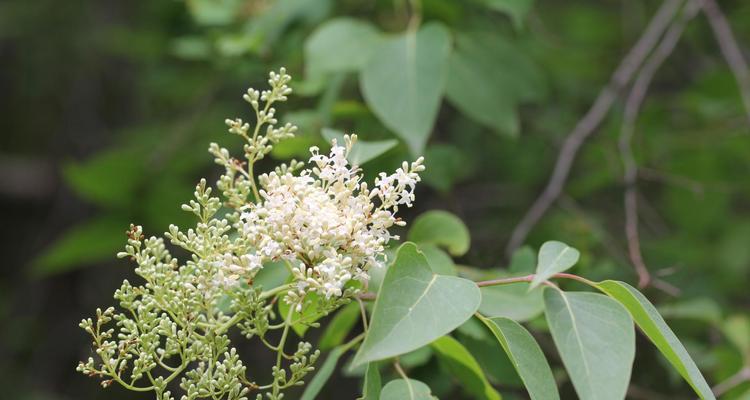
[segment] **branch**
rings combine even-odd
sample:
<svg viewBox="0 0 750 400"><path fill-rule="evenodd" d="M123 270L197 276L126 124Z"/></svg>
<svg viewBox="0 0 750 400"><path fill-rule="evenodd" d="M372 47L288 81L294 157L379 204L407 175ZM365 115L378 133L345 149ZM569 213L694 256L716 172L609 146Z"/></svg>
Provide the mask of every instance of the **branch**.
<svg viewBox="0 0 750 400"><path fill-rule="evenodd" d="M703 0L703 12L707 19L712 29L721 51L732 72L739 87L744 106L747 114L748 122L750 122L750 71L732 31L728 21L715 0Z"/></svg>
<svg viewBox="0 0 750 400"><path fill-rule="evenodd" d="M727 379L718 384L711 389L714 395L718 397L733 389L741 384L745 382L750 381L750 367L746 366L739 371L735 374L731 376Z"/></svg>
<svg viewBox="0 0 750 400"><path fill-rule="evenodd" d="M624 175L625 191L624 195L625 215L625 228L630 260L638 276L638 286L642 289L651 283L651 276L643 260L640 244L638 224L637 179L638 167L632 151L631 143L635 132L635 124L645 97L656 72L673 51L681 36L687 23L700 11L701 0L691 0L685 8L681 18L675 20L643 67L638 74L626 100L619 141L619 149L624 165Z"/></svg>
<svg viewBox="0 0 750 400"><path fill-rule="evenodd" d="M654 47L679 9L683 0L665 0L650 22L645 31L616 69L607 85L603 88L591 107L566 138L560 151L552 174L544 190L521 220L514 230L506 247L506 253L509 255L524 242L528 234L560 194L569 174L573 162L582 144L595 130L599 126L613 104L619 91L631 80L636 71Z"/></svg>

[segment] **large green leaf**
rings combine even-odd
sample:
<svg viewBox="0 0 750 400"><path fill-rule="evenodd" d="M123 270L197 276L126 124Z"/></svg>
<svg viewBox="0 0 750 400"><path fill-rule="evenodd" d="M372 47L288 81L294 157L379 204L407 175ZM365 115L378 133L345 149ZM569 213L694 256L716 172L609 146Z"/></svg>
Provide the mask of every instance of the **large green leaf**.
<svg viewBox="0 0 750 400"><path fill-rule="evenodd" d="M492 386L488 381L477 361L462 344L450 336L444 336L430 344L439 360L448 373L460 382L463 388L476 399L501 400L501 396Z"/></svg>
<svg viewBox="0 0 750 400"><path fill-rule="evenodd" d="M352 146L351 152L349 153L348 160L351 164L360 166L367 162L372 160L385 153L394 147L398 144L397 140L393 139L377 141L365 141L358 139L356 143ZM344 133L339 131L327 128L323 128L321 134L329 142L336 138L338 144L344 145Z"/></svg>
<svg viewBox="0 0 750 400"><path fill-rule="evenodd" d="M581 400L615 400L624 398L628 387L635 353L635 339L633 322L627 311L617 302L601 294L582 292L565 292L555 289L544 290L545 311L551 334L578 395Z"/></svg>
<svg viewBox="0 0 750 400"><path fill-rule="evenodd" d="M456 256L462 256L468 251L470 244L470 235L467 228L461 219L449 212L441 210L432 210L424 213L417 217L408 233L408 240L421 244L434 244L446 248L451 255Z"/></svg>
<svg viewBox="0 0 750 400"><path fill-rule="evenodd" d="M381 392L380 399L387 400L435 400L437 398L431 394L430 388L422 382L412 379L405 380L403 379L398 379L389 382L383 388Z"/></svg>
<svg viewBox="0 0 750 400"><path fill-rule="evenodd" d="M351 302L340 309L328 324L319 341L318 348L322 351L330 349L342 343L360 317L360 309L359 304L355 302Z"/></svg>
<svg viewBox="0 0 750 400"><path fill-rule="evenodd" d="M308 38L305 43L305 53L306 71L308 77L322 73L333 72L344 72L355 71L365 66L380 42L382 38L377 29L369 22L343 17L328 21L317 28Z"/></svg>
<svg viewBox="0 0 750 400"><path fill-rule="evenodd" d="M431 268L435 274L456 276L457 274L455 263L454 263L452 258L446 252L435 245L427 243L429 244L419 244L418 246L419 250L424 254Z"/></svg>
<svg viewBox="0 0 750 400"><path fill-rule="evenodd" d="M608 280L595 284L599 289L622 304L629 312L639 327L703 400L715 398L705 379L685 348L649 300L633 287L623 282Z"/></svg>
<svg viewBox="0 0 750 400"><path fill-rule="evenodd" d="M521 282L509 285L489 286L481 288L482 300L479 310L483 315L490 317L505 317L521 322L530 320L539 315L543 312L544 307L541 290L537 289L529 291L529 284Z"/></svg>
<svg viewBox="0 0 750 400"><path fill-rule="evenodd" d="M549 365L541 349L529 332L516 322L507 318L487 318L481 317L481 319L493 333L508 356L517 372L523 381L532 400L550 400L559 399L556 383Z"/></svg>
<svg viewBox="0 0 750 400"><path fill-rule="evenodd" d="M458 109L472 119L495 130L500 133L511 136L518 136L520 129L517 108L518 104L539 99L544 95L543 79L537 67L524 53L523 49L499 35L486 33L467 33L456 36L456 49L450 58L450 71L446 86L446 98Z"/></svg>
<svg viewBox="0 0 750 400"><path fill-rule="evenodd" d="M127 239L125 233L128 226L127 218L121 217L105 217L83 223L68 230L41 255L32 262L32 273L37 276L47 276L70 271L75 268L107 260L115 260L115 253L125 245Z"/></svg>
<svg viewBox="0 0 750 400"><path fill-rule="evenodd" d="M361 73L360 83L363 95L367 103L383 124L401 137L406 143L414 156L421 155L434 124L441 101L448 69L448 60L450 52L450 33L441 23L428 23L416 32L410 31L390 38L381 44Z"/></svg>
<svg viewBox="0 0 750 400"><path fill-rule="evenodd" d="M562 272L572 267L578 260L580 256L580 252L564 243L557 241L548 241L543 244L539 252L537 268L536 273L531 283L530 288L534 288L554 275L554 274Z"/></svg>
<svg viewBox="0 0 750 400"><path fill-rule="evenodd" d="M470 318L477 309L481 300L480 292L475 283L461 278L434 274L423 254L417 250L416 245L407 242L399 248L394 264L389 267L375 302L367 335L354 360L354 365L396 356L416 349L429 343L453 330Z"/></svg>
<svg viewBox="0 0 750 400"><path fill-rule="evenodd" d="M124 207L130 205L136 194L136 189L144 177L143 156L138 149L125 148L104 151L83 162L68 163L63 168L63 175L66 183L72 187L78 195L98 205L108 207Z"/></svg>

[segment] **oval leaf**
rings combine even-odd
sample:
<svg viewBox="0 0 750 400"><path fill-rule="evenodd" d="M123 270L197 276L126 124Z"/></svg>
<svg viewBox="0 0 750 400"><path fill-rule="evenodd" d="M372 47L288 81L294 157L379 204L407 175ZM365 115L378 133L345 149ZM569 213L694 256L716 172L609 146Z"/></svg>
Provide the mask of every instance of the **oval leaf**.
<svg viewBox="0 0 750 400"><path fill-rule="evenodd" d="M413 155L421 155L434 124L443 94L447 73L448 59L450 51L450 33L441 23L428 23L417 32L409 32L390 38L381 44L361 73L360 82L363 95L367 103L383 124L401 137L407 144Z"/></svg>
<svg viewBox="0 0 750 400"><path fill-rule="evenodd" d="M623 282L608 280L596 284L596 287L620 303L628 310L638 326L703 400L716 399L708 384L685 348L652 304L638 290Z"/></svg>
<svg viewBox="0 0 750 400"><path fill-rule="evenodd" d="M468 251L470 244L470 235L468 230L461 219L449 212L441 210L433 210L424 213L417 217L408 233L408 240L421 244L434 244L446 248L451 255L458 257L463 255Z"/></svg>
<svg viewBox="0 0 750 400"><path fill-rule="evenodd" d="M532 400L552 400L559 399L559 395L554 377L545 356L537 343L528 331L515 321L507 318L487 318L480 318L493 333L508 356L511 362L524 383Z"/></svg>
<svg viewBox="0 0 750 400"><path fill-rule="evenodd" d="M480 366L476 360L463 345L451 336L443 336L431 344L437 355L438 359L449 374L459 381L465 390L477 399L500 400L501 398L500 394L494 389L485 376Z"/></svg>
<svg viewBox="0 0 750 400"><path fill-rule="evenodd" d="M398 251L395 262L387 271L374 305L370 324L367 335L354 360L353 365L393 357L419 348L450 332L469 319L478 308L481 298L479 290L474 282L462 278L433 274L425 257L413 243L405 243Z"/></svg>
<svg viewBox="0 0 750 400"><path fill-rule="evenodd" d="M401 379L391 381L382 388L380 399L387 400L435 400L437 398L431 394L430 388L422 382L411 379L406 380Z"/></svg>
<svg viewBox="0 0 750 400"><path fill-rule="evenodd" d="M555 289L544 290L545 311L550 330L556 346L580 400L624 399L630 378L635 351L635 339L633 322L627 311L617 302L601 294L580 292L565 292Z"/></svg>
<svg viewBox="0 0 750 400"><path fill-rule="evenodd" d="M564 243L557 241L548 241L543 244L539 252L536 274L531 282L530 289L534 288L554 275L554 274L562 272L572 267L578 260L580 256L580 252Z"/></svg>

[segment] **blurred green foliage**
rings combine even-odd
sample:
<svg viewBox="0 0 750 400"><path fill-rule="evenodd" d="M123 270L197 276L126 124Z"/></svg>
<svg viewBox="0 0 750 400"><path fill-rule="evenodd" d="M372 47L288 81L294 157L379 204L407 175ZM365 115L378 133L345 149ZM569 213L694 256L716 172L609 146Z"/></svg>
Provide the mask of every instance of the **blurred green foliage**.
<svg viewBox="0 0 750 400"><path fill-rule="evenodd" d="M8 221L31 225L23 231L30 238L43 231L41 243L12 258L15 270L0 280L0 316L18 321L3 332L13 357L0 361L0 374L9 382L32 371L40 362L30 349L44 335L22 338L28 322L8 309L22 307L27 276L61 282L72 272L78 281L55 287L50 297L72 292L93 270L81 268L110 263L123 242L126 225L135 221L155 235L190 217L179 210L200 175L216 172L206 151L208 143L224 133L223 118L249 116L236 101L246 87L259 84L269 69L284 66L295 76L295 98L286 117L301 127L298 137L273 151L275 159L306 158L308 146L321 145L344 132L356 132L362 141L359 155L369 171L392 170L399 160L425 154L427 186L409 222L422 210L442 207L462 217L472 234L472 247L456 264L482 267L517 266L503 261L503 247L514 226L545 184L563 137L580 118L657 7L649 1L564 2L520 0L422 1L419 26L407 1L303 0L193 0L160 2L19 0L0 3L0 86L3 90L0 146L2 153L49 160L58 166L64 189L73 193L79 205L48 212L61 214L54 225L42 218ZM750 298L746 293L750 275L750 133L737 86L703 17L691 21L676 51L658 72L637 122L634 150L639 167L641 238L646 265L682 292L675 298L655 289L648 291L713 383L723 380L749 364ZM527 242L535 246L550 238L561 239L582 251L576 272L593 277L613 277L636 281L627 257L622 200L622 166L617 147L622 106L619 102L597 134L583 147L561 198L534 230ZM13 387L12 399L104 398L88 381L64 384L68 372L45 372L49 382L34 390L31 381ZM485 357L486 339L463 332L457 336L507 398L519 398L518 383L506 359ZM665 368L640 361L632 379L638 389L672 399L690 398L690 390ZM721 4L746 55L750 44L750 2L728 1ZM432 357L413 367L416 378L429 383L434 393L452 398L451 387L440 385L440 364ZM726 399L748 398L750 383L727 392ZM657 353L639 348L638 359L659 360ZM90 308L99 299L78 299L75 307ZM52 351L82 352L77 343ZM335 385L327 386L324 399L338 396ZM517 302L524 293L496 293ZM544 321L531 320L533 329L545 330ZM38 333L57 324L53 321L35 327ZM369 146L386 153L372 160ZM51 201L31 210L47 213ZM500 277L508 271L496 269L487 274ZM98 274L122 275L120 269Z"/></svg>

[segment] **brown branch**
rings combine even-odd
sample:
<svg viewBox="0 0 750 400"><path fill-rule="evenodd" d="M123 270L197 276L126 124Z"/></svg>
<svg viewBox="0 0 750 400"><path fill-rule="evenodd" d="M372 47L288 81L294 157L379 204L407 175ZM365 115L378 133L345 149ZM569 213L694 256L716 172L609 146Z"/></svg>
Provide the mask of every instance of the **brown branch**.
<svg viewBox="0 0 750 400"><path fill-rule="evenodd" d="M740 92L748 120L750 123L750 70L747 63L744 58L726 17L722 12L718 4L715 0L703 0L703 13L706 17L712 29L721 51L737 82Z"/></svg>
<svg viewBox="0 0 750 400"><path fill-rule="evenodd" d="M638 74L625 102L624 112L619 141L619 149L624 166L624 175L625 191L624 195L625 217L625 228L630 260L638 276L638 287L643 288L651 283L651 275L644 262L641 250L638 225L637 177L638 167L632 151L631 143L635 132L635 124L645 97L657 71L673 51L681 36L687 23L700 11L701 0L691 0L685 8L681 17L674 21L650 57L646 61Z"/></svg>
<svg viewBox="0 0 750 400"><path fill-rule="evenodd" d="M560 151L552 174L543 192L536 200L513 231L510 239L506 247L506 254L510 254L524 242L528 234L560 194L569 174L573 162L580 148L584 142L596 129L601 123L616 99L619 91L628 84L639 67L654 47L679 9L683 0L665 0L650 22L645 31L616 69L607 85L603 88L591 107L566 138Z"/></svg>

